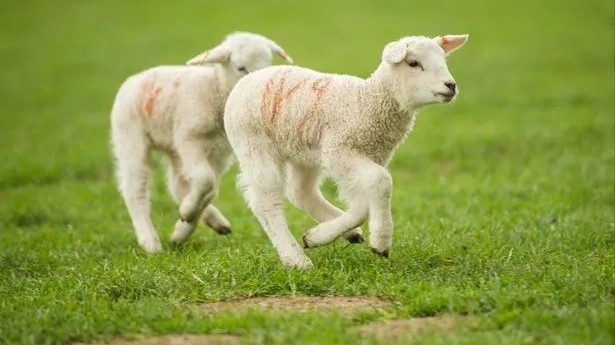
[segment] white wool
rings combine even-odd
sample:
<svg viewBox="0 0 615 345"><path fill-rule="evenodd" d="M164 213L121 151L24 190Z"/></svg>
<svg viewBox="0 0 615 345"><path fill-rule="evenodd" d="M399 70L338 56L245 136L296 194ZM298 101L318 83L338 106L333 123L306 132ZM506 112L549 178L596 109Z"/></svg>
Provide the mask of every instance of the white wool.
<svg viewBox="0 0 615 345"><path fill-rule="evenodd" d="M240 184L244 190L247 201L276 248L284 264L293 267L308 268L311 264L289 231L282 209L285 188L292 201L321 223L303 236L305 247L324 245L342 236L353 242L362 242L362 233L358 227L369 217L370 233L369 244L376 253L387 256L392 242L392 221L390 211L390 200L392 181L386 167L394 151L410 130L417 110L425 105L451 101L457 93L456 85L447 68L445 56L465 43L468 35L431 38L421 37L406 37L388 44L383 51L382 62L375 72L367 79L344 75L326 74L299 67L285 66L270 67L256 72L242 79L231 92L225 108L224 122L227 134L241 168ZM323 198L318 187L321 175L329 176L337 183L342 197L349 205L345 213L336 208Z"/></svg>
<svg viewBox="0 0 615 345"><path fill-rule="evenodd" d="M120 88L116 96L111 115L111 132L113 149L116 159L119 188L128 209L140 246L148 252L162 251L161 243L149 216L149 192L148 188L149 158L151 150L162 150L169 159L168 179L169 189L173 197L180 206L179 215L172 238L175 243L185 241L193 231L200 217L218 233L225 234L230 231L230 222L210 203L216 194L219 178L232 162L232 151L225 136L223 126L223 108L229 93L234 85L248 73L272 65L273 54L280 55L288 61L292 61L276 43L262 36L249 33L235 33L230 35L218 46L189 60L187 64L204 66L162 66L149 69L128 78Z"/></svg>

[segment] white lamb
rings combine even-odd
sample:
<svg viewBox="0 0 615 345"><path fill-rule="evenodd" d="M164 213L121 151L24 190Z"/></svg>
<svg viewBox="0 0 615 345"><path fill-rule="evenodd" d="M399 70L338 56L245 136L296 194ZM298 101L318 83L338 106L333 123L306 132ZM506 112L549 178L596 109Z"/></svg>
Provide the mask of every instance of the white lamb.
<svg viewBox="0 0 615 345"><path fill-rule="evenodd" d="M111 128L112 144L116 159L119 188L131 217L140 246L149 253L162 251L162 245L150 218L149 191L149 157L152 150L162 150L168 157L168 185L172 196L179 205L179 217L171 238L173 242L184 242L194 230L199 218L221 235L230 233L230 223L211 202L216 195L219 178L232 162L232 152L223 130L223 108L229 93L238 80L248 73L272 65L273 52L292 64L291 58L273 41L260 35L239 32L229 35L220 45L188 61L189 65L208 64L204 66L162 66L150 69L129 77L120 88L115 99L111 115Z"/></svg>
<svg viewBox="0 0 615 345"><path fill-rule="evenodd" d="M411 129L417 110L425 105L452 101L458 92L456 84L447 67L445 56L464 44L469 35L450 35L436 38L416 37L405 37L384 47L381 64L367 80L351 76L321 73L303 68L288 66L277 66L258 71L242 79L231 92L225 108L224 122L227 135L241 168L239 184L243 188L246 199L277 251L283 263L288 267L308 268L313 265L289 231L283 211L284 191L286 184L289 199L321 224L305 232L303 241L306 248L328 244L340 236L349 237L362 236L358 227L369 217L369 244L375 253L388 257L392 241L393 224L390 205L392 186L392 179L386 167L394 151ZM319 189L321 172L337 183L341 198L346 201L349 210L342 212L324 199Z"/></svg>

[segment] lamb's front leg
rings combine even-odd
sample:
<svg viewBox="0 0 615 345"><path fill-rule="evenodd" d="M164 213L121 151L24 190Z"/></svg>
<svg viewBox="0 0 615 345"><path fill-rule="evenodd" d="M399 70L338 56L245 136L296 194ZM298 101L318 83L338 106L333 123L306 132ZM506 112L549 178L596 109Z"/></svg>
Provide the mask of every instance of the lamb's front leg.
<svg viewBox="0 0 615 345"><path fill-rule="evenodd" d="M367 217L368 211L367 205L362 200L358 199L353 202L351 202L347 211L339 216L330 220L321 223L306 232L303 237L304 248L308 248L326 245L332 242L345 233L349 231L352 231L363 223Z"/></svg>
<svg viewBox="0 0 615 345"><path fill-rule="evenodd" d="M390 248L392 244L393 226L391 211L392 179L389 172L382 166L376 165L365 178L366 188L369 192L369 228L370 232L369 237L369 243L373 252L387 258L389 257Z"/></svg>
<svg viewBox="0 0 615 345"><path fill-rule="evenodd" d="M392 186L391 176L385 168L363 157L345 158L339 157L335 160L331 160L328 167L332 175L338 182L342 196L349 204L349 210L339 217L320 224L307 232L304 236L304 243L306 247L313 247L328 244L345 232L361 224L367 216L369 209L370 223L370 234L369 241L373 251L383 256L388 257L392 239L393 226L390 208L390 202Z"/></svg>
<svg viewBox="0 0 615 345"><path fill-rule="evenodd" d="M302 209L314 219L321 223L341 216L344 213L327 201L322 194L319 188L319 168L301 166L294 164L288 164L287 180L288 186L288 197L294 204ZM350 243L364 243L362 228L358 227L341 234Z"/></svg>
<svg viewBox="0 0 615 345"><path fill-rule="evenodd" d="M343 234L348 232L362 224L367 218L369 205L366 192L361 183L365 162L367 160L357 155L343 154L329 156L325 161L325 169L338 184L338 189L343 199L347 201L348 207L347 211L332 219L321 223L306 232L303 238L305 248L320 246L330 243Z"/></svg>

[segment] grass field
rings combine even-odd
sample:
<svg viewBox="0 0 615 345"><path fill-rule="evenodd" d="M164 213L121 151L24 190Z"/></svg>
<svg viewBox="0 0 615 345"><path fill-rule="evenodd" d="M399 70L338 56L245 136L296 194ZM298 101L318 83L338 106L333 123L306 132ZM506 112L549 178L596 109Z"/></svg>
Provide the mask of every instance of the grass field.
<svg viewBox="0 0 615 345"><path fill-rule="evenodd" d="M295 2L251 1L147 1L23 1L3 1L0 5L0 211L0 344L68 344L142 335L187 334L230 334L254 344L377 344L377 340L360 336L351 329L373 321L448 314L473 315L474 325L454 327L446 332L427 332L386 344L615 344L614 211L614 21L612 0L480 1L338 1L312 0L307 7ZM450 58L449 66L462 91L454 105L426 108L390 166L394 180L393 213L396 231L390 260L383 260L371 254L367 245L336 244L307 252L317 268L308 272L284 271L275 252L234 187L235 168L224 177L217 205L233 222L233 235L224 238L202 227L185 247L149 257L138 248L126 210L115 187L108 140L110 107L118 86L127 75L157 64L180 64L236 29L258 32L277 40L298 64L325 71L367 76L377 67L384 44L408 34L471 33L469 43ZM262 310L201 316L190 309L194 304L253 296L296 296L301 295L373 296L395 302L391 307L352 315L322 312L276 314ZM166 244L177 213L163 182L161 163L157 163L152 216ZM296 237L314 224L307 216L288 206L289 221ZM329 182L324 187L331 199L336 194Z"/></svg>

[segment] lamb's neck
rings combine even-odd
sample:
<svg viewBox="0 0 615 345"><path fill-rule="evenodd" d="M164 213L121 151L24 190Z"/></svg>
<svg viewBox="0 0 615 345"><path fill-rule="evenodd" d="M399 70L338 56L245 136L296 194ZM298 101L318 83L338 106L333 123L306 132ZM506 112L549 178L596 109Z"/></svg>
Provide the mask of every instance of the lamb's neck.
<svg viewBox="0 0 615 345"><path fill-rule="evenodd" d="M362 120L357 122L356 126L351 134L350 144L353 148L369 157L379 164L386 165L397 147L404 139L412 126L415 113L414 109L402 107L392 94L386 79L381 77L378 73L374 73L371 77L366 80L365 87L361 94Z"/></svg>
<svg viewBox="0 0 615 345"><path fill-rule="evenodd" d="M234 77L229 78L229 76L233 76L233 74L228 72L221 64L206 65L204 68L210 68L213 70L214 78L208 77L202 81L208 85L204 85L200 91L200 97L207 102L209 109L212 111L220 130L223 130L223 117L224 107L230 93L237 81Z"/></svg>
<svg viewBox="0 0 615 345"><path fill-rule="evenodd" d="M213 64L214 72L218 81L218 92L226 98L233 88L239 79L230 69L231 67L225 65L219 64Z"/></svg>
<svg viewBox="0 0 615 345"><path fill-rule="evenodd" d="M375 107L371 109L370 113L393 126L401 126L405 128L409 126L415 115L417 110L412 102L404 102L407 104L401 104L399 100L395 97L395 86L390 82L390 78L387 78L387 73L383 70L388 67L381 64L377 70L366 80L366 93L371 99L369 103Z"/></svg>

